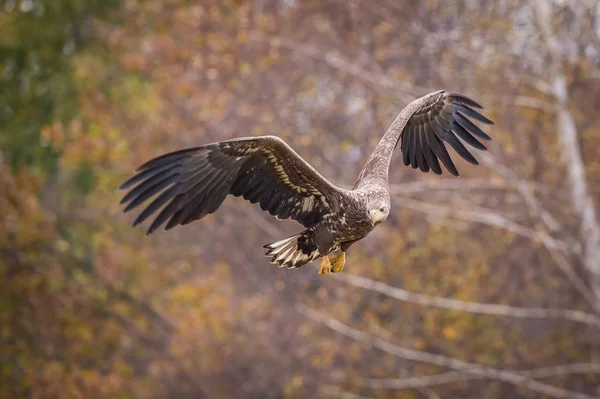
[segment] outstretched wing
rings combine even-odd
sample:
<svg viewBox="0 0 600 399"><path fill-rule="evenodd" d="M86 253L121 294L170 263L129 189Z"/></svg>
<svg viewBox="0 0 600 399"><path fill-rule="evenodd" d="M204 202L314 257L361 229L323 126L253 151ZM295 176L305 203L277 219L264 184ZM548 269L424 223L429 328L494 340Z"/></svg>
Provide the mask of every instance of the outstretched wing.
<svg viewBox="0 0 600 399"><path fill-rule="evenodd" d="M459 174L443 142L448 144L463 158L473 164L478 165L477 161L458 138L474 148L483 150L487 148L477 139L490 140L492 139L468 118L491 126L493 122L475 110L484 108L473 100L463 95L455 93L446 93L442 91L431 96L411 115L402 132L401 139L401 147L404 165L411 165L414 169L418 168L425 173L431 170L438 175L442 173L439 160L451 174L458 176Z"/></svg>
<svg viewBox="0 0 600 399"><path fill-rule="evenodd" d="M166 230L178 225L185 225L216 211L227 195L241 196L252 203L259 203L262 209L281 219L292 218L306 227L315 226L336 205L340 190L324 178L281 139L274 135L230 140L182 150L166 154L151 160L139 167L136 174L119 187L126 190L135 185L124 197L120 203L126 204L125 213L158 194L134 221L134 227L162 208L148 229L147 235L166 222Z"/></svg>

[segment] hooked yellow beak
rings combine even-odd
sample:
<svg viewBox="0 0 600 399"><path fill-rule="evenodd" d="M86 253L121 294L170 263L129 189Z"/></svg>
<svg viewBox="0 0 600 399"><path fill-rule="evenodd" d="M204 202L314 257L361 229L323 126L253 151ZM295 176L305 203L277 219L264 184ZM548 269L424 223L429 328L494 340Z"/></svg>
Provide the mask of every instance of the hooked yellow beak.
<svg viewBox="0 0 600 399"><path fill-rule="evenodd" d="M385 214L382 210L376 209L370 211L370 216L373 226L377 225L385 220Z"/></svg>

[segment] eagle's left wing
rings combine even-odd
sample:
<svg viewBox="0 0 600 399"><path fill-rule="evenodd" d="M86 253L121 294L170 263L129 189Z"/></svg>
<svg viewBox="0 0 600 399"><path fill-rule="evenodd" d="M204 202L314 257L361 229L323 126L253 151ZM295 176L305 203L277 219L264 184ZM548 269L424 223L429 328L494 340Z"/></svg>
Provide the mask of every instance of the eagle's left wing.
<svg viewBox="0 0 600 399"><path fill-rule="evenodd" d="M484 124L492 125L494 123L476 110L483 107L473 100L461 94L441 91L426 97L424 101L408 120L403 130L400 138L404 164L417 168L424 172L431 170L438 175L442 173L438 158L451 174L458 176L458 172L443 142L447 143L463 158L473 164L478 165L477 161L458 138L474 148L483 150L487 148L477 139L490 140L492 139L468 118L473 119Z"/></svg>
<svg viewBox="0 0 600 399"><path fill-rule="evenodd" d="M292 218L308 228L314 226L336 207L343 190L336 187L323 177L281 139L275 136L264 136L230 140L177 151L152 159L137 169L137 173L122 185L121 190L133 187L120 202L126 204L125 213L158 194L133 222L137 225L162 208L148 229L148 235L167 221L165 229L189 223L216 211L227 195L241 196L252 203L259 203L262 209L281 219Z"/></svg>

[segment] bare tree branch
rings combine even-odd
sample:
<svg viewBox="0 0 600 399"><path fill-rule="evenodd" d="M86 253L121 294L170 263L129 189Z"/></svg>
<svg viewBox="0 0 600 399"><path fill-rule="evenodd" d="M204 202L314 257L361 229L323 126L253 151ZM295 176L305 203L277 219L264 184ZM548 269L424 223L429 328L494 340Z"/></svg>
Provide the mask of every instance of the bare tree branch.
<svg viewBox="0 0 600 399"><path fill-rule="evenodd" d="M460 381L464 381L483 378L483 377L465 373L460 371L452 371L450 372L442 373L428 376L401 378L362 379L357 380L357 384L362 387L373 389L395 389L399 390L420 388L429 387Z"/></svg>
<svg viewBox="0 0 600 399"><path fill-rule="evenodd" d="M596 311L600 311L600 302L582 279L577 274L563 256L556 252L577 252L578 247L569 245L563 241L556 240L545 232L533 229L515 222L497 213L491 211L487 212L456 209L452 209L445 206L438 205L401 197L396 197L395 200L399 201L405 207L442 218L454 218L461 220L468 221L501 228L508 231L528 238L533 241L542 243L551 254L559 267L583 297Z"/></svg>
<svg viewBox="0 0 600 399"><path fill-rule="evenodd" d="M378 378L357 380L357 384L363 387L374 389L411 389L429 387L460 381L464 381L482 378L484 377L477 376L458 371L452 371L428 376L401 378ZM579 364L562 365L529 370L514 370L512 372L532 378L545 378L562 376L572 374L583 374L592 373L596 374L600 373L600 364L579 363Z"/></svg>
<svg viewBox="0 0 600 399"><path fill-rule="evenodd" d="M577 363L575 364L560 365L528 370L519 371L519 373L526 375L532 378L544 378L553 377L571 374L584 374L589 373L600 374L600 364L586 363Z"/></svg>
<svg viewBox="0 0 600 399"><path fill-rule="evenodd" d="M600 318L594 315L577 310L554 308L527 308L496 304L487 304L427 295L408 291L363 277L347 273L334 274L334 278L351 285L379 293L398 300L422 305L472 313L512 317L516 318L555 319L568 320L596 327L600 327Z"/></svg>
<svg viewBox="0 0 600 399"><path fill-rule="evenodd" d="M526 237L533 241L538 242L547 243L550 249L568 252L571 249L566 243L556 240L544 232L535 230L511 220L500 214L491 210L487 212L451 208L436 204L419 201L404 197L395 197L395 200L400 202L401 206L443 218L454 218L463 220L501 228L510 232Z"/></svg>
<svg viewBox="0 0 600 399"><path fill-rule="evenodd" d="M515 182L517 189L533 214L539 217L551 232L557 231L561 229L561 226L554 216L544 208L535 196L531 187L531 184L523 179L515 172L496 160L495 157L490 154L481 154L480 160L492 170L500 174L507 180Z"/></svg>
<svg viewBox="0 0 600 399"><path fill-rule="evenodd" d="M380 338L359 331L339 321L307 307L300 303L297 307L297 311L310 319L354 340L365 344L369 344L383 351L396 357L408 360L432 364L452 369L473 375L503 382L524 388L556 398L575 399L590 399L594 397L583 393L566 390L534 380L529 377L509 371L501 370L479 364L466 362L456 359L421 351L414 350L402 347Z"/></svg>

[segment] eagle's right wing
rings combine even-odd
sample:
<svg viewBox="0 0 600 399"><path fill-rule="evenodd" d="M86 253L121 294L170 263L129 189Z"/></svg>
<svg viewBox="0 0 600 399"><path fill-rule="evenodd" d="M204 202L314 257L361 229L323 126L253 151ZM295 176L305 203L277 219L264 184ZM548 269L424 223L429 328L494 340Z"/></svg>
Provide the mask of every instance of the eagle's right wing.
<svg viewBox="0 0 600 399"><path fill-rule="evenodd" d="M292 218L306 227L314 226L336 207L343 190L336 187L322 176L281 139L275 136L256 137L235 139L177 151L152 159L138 168L137 173L119 188L127 189L135 185L120 202L126 205L124 212L131 210L155 195L159 194L136 218L134 225L141 223L165 205L155 218L148 230L148 235L167 221L165 229L189 223L216 211L227 195L241 196L252 203L259 203L262 209L281 219Z"/></svg>

